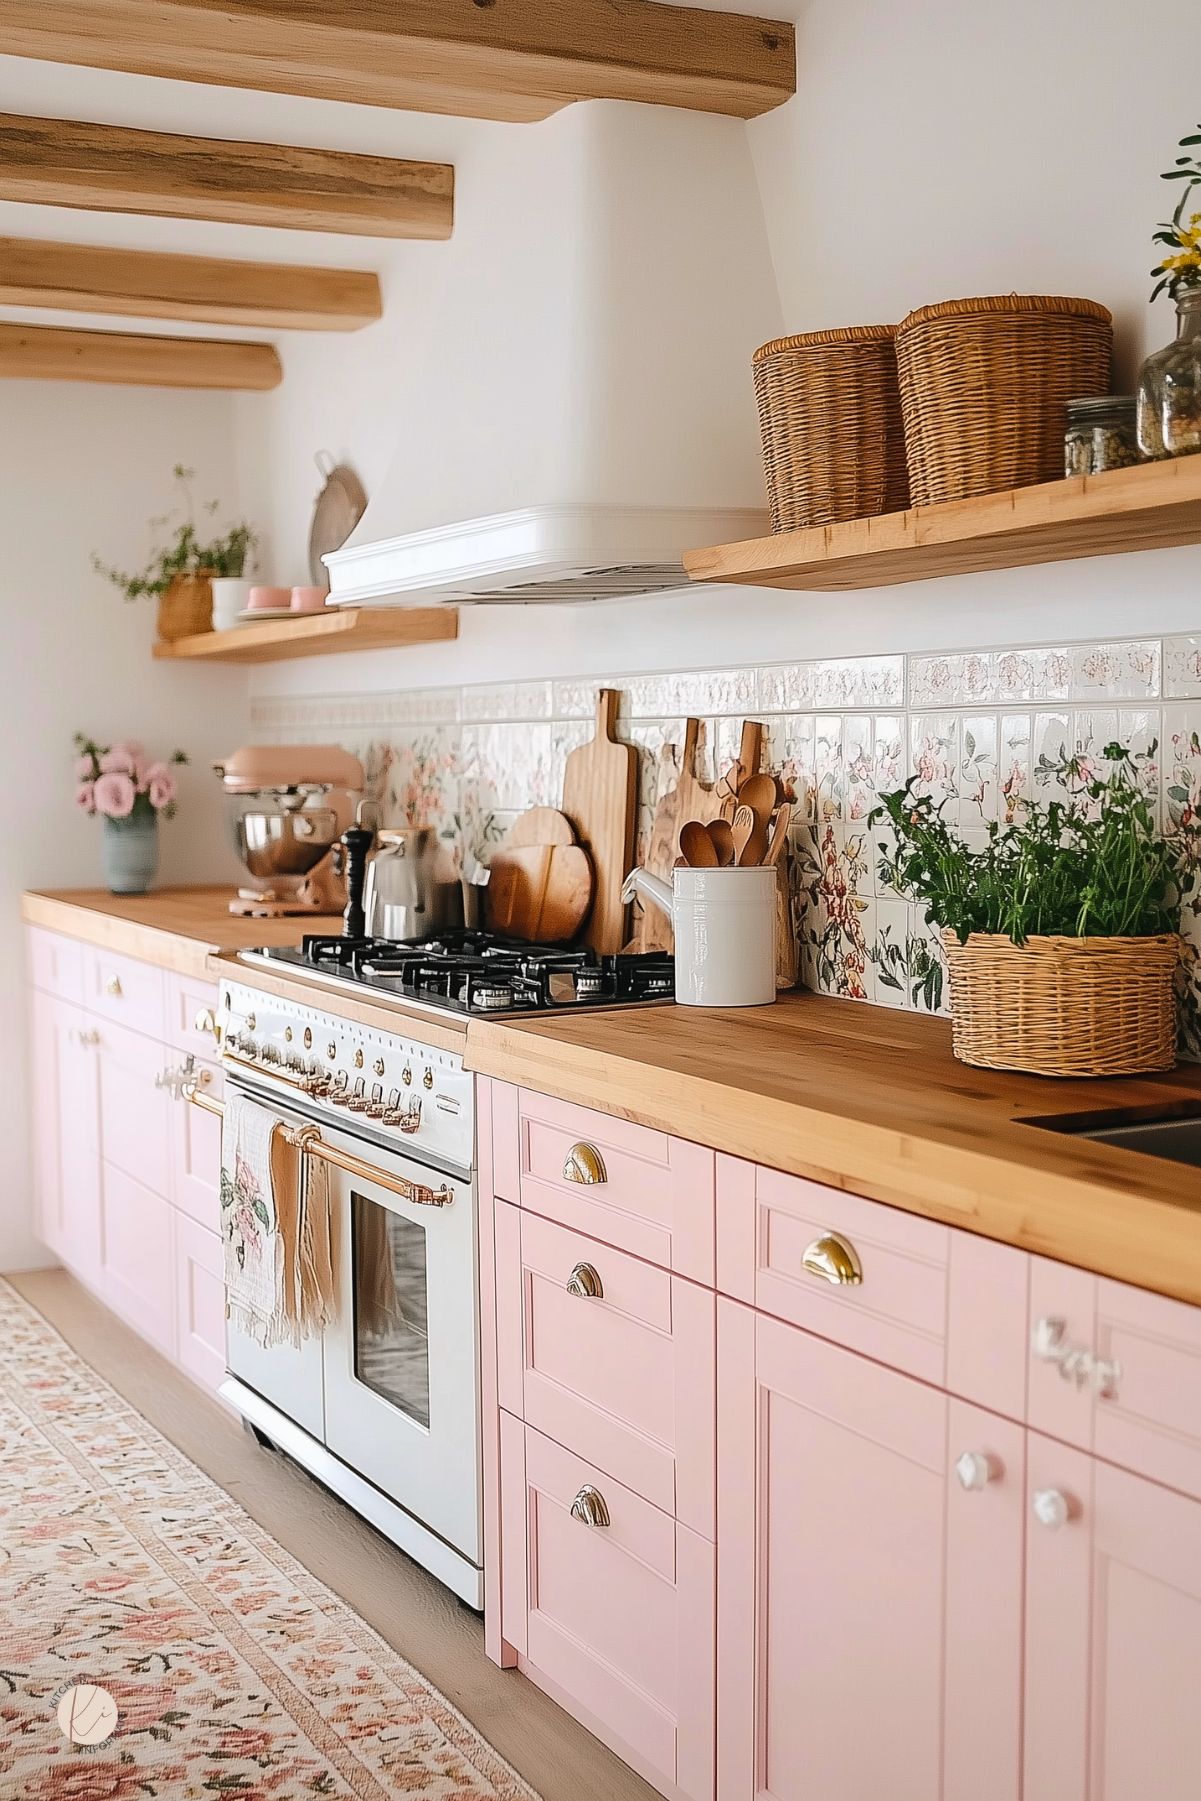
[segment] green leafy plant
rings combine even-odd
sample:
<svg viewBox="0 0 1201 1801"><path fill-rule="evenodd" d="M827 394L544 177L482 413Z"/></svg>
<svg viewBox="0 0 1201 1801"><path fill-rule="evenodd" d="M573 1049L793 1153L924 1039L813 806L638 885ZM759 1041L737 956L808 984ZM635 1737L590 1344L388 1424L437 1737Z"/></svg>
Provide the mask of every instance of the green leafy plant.
<svg viewBox="0 0 1201 1801"><path fill-rule="evenodd" d="M1187 153L1176 157L1173 168L1162 173L1162 179L1183 184L1179 199L1170 221L1162 222L1153 235L1153 242L1166 246L1170 251L1150 273L1159 278L1151 296L1152 301L1166 289L1174 301L1182 291L1201 285L1201 212L1185 213L1193 192L1201 183L1201 160L1195 152L1201 144L1201 123L1195 131L1181 138L1178 148Z"/></svg>
<svg viewBox="0 0 1201 1801"><path fill-rule="evenodd" d="M171 528L168 538L153 551L144 569L131 573L118 570L93 553L92 563L96 571L119 588L127 601L164 595L177 575L202 572L215 577L241 577L258 539L251 527L244 521L229 526L224 533L206 540L197 527L190 486L195 471L177 463L172 472L182 496L181 508L150 520L151 528L159 533ZM202 503L203 514L216 515L220 503L214 500Z"/></svg>
<svg viewBox="0 0 1201 1801"><path fill-rule="evenodd" d="M970 846L943 818L943 806L917 791L918 777L883 797L870 822L890 821L896 842L882 851L879 878L889 886L927 904L926 923L954 931L962 943L972 932L1003 934L1019 945L1034 935L1134 937L1179 931L1182 895L1196 865L1198 828L1189 826L1165 838L1157 825L1148 780L1157 746L1138 756L1119 743L1105 745L1102 765L1077 755L1051 771L1065 787L1066 799L1022 803L1020 816L1007 826L991 821L983 847Z"/></svg>

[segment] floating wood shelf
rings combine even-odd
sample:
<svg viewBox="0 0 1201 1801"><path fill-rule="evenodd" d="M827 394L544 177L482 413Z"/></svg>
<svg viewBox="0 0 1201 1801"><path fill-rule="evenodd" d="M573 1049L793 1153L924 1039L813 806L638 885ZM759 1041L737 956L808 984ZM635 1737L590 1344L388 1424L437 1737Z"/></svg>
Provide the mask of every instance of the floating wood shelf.
<svg viewBox="0 0 1201 1801"><path fill-rule="evenodd" d="M126 385L227 390L268 391L278 386L283 376L279 356L271 344L18 325L0 321L0 380L18 379L78 381Z"/></svg>
<svg viewBox="0 0 1201 1801"><path fill-rule="evenodd" d="M683 560L692 581L822 591L860 589L961 574L1201 542L1201 455L1001 492L985 496L687 552Z"/></svg>
<svg viewBox="0 0 1201 1801"><path fill-rule="evenodd" d="M3 0L5 53L207 83L392 107L512 121L539 120L577 99L623 99L752 117L789 99L797 87L793 24L675 4L598 5L596 0L476 0L476 4L431 4L431 0L334 0L297 6L273 0L36 0Z"/></svg>
<svg viewBox="0 0 1201 1801"><path fill-rule="evenodd" d="M155 659L257 663L366 650L379 650L450 640L458 637L458 611L453 608L363 608L345 607L283 620L244 625L154 644Z"/></svg>

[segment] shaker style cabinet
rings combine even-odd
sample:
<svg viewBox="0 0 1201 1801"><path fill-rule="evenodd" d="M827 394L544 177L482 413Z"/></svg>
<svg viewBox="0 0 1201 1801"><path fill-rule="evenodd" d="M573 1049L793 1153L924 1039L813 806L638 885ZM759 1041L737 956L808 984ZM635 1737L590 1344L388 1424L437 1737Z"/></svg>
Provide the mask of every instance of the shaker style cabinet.
<svg viewBox="0 0 1201 1801"><path fill-rule="evenodd" d="M172 1081L192 1055L202 1082L218 1095L222 1075L213 1058L216 987L37 928L27 929L36 1217L39 1236L61 1261L119 1316L207 1388L215 1389L225 1375L225 1332L219 1209L220 1135L217 1121L184 1103Z"/></svg>
<svg viewBox="0 0 1201 1801"><path fill-rule="evenodd" d="M867 1200L494 1082L483 1086L481 1166L495 1197L482 1226L484 1318L495 1323L495 1359L484 1367L487 1638L492 1655L521 1669L674 1801L1198 1801L1201 1776L1201 1311Z"/></svg>

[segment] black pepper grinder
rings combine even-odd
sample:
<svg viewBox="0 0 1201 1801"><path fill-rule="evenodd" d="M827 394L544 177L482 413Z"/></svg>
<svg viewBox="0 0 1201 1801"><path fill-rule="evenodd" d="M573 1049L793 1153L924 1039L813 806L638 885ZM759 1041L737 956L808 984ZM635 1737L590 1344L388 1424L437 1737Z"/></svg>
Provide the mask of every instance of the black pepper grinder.
<svg viewBox="0 0 1201 1801"><path fill-rule="evenodd" d="M347 902L343 916L343 936L349 938L363 938L366 934L366 921L364 898L368 855L375 841L375 831L364 824L360 807L356 824L348 828L341 839L343 871L347 889Z"/></svg>

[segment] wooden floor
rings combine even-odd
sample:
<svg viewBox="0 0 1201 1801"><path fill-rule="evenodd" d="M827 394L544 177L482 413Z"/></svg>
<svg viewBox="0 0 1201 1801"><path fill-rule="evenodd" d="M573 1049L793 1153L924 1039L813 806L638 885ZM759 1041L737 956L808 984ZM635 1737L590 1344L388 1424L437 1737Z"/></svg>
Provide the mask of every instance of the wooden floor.
<svg viewBox="0 0 1201 1801"><path fill-rule="evenodd" d="M315 1575L339 1595L440 1690L547 1801L654 1801L654 1792L518 1673L499 1671L484 1655L481 1622L437 1582L281 1456L258 1449L236 1420L123 1325L62 1269L27 1273L8 1278L94 1369Z"/></svg>

